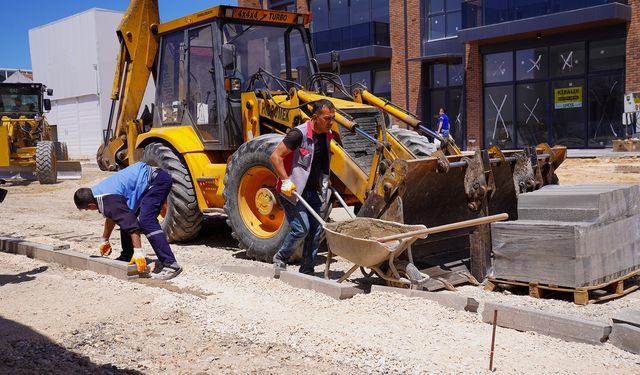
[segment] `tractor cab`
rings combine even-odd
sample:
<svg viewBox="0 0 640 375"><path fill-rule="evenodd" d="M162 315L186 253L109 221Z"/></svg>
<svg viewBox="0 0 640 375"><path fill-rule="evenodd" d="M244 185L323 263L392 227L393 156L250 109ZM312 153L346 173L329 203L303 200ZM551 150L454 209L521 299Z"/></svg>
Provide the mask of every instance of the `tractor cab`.
<svg viewBox="0 0 640 375"><path fill-rule="evenodd" d="M241 93L248 90L267 90L274 94L285 93L294 85L303 85L310 74L316 71L308 31L304 26L309 20L307 15L274 11L220 6L211 9L208 18L198 21L192 17L180 19L160 25L160 44L156 88L156 112L154 116L153 127L192 125L207 150L236 150L244 141L242 116Z"/></svg>
<svg viewBox="0 0 640 375"><path fill-rule="evenodd" d="M7 116L11 118L18 118L21 116L32 119L41 115L46 110L51 110L50 99L42 99L45 92L52 96L53 91L38 83L0 83L0 116Z"/></svg>

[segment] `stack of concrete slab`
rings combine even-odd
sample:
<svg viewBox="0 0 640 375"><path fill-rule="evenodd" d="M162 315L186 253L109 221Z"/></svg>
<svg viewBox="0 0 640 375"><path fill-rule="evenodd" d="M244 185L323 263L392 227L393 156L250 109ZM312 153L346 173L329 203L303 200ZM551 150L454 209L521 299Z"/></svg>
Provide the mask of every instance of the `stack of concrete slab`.
<svg viewBox="0 0 640 375"><path fill-rule="evenodd" d="M574 288L592 286L607 282L640 268L640 185L628 185L600 184L596 185L552 185L533 192L520 195L518 201L518 221L492 223L492 238L494 254L495 278L555 285Z"/></svg>

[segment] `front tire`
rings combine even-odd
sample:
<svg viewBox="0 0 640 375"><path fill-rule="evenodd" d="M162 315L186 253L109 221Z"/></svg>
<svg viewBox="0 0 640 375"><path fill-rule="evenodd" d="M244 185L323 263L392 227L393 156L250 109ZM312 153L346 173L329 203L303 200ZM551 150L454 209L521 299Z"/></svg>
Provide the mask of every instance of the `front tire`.
<svg viewBox="0 0 640 375"><path fill-rule="evenodd" d="M173 185L167 199L166 212L160 226L166 234L170 242L185 242L198 236L202 226L203 216L199 209L195 189L186 164L181 156L165 144L156 142L146 146L141 160L150 165L159 167L171 174Z"/></svg>
<svg viewBox="0 0 640 375"><path fill-rule="evenodd" d="M279 202L273 200L277 195L275 188L277 178L272 166L270 159L271 154L284 137L276 134L266 134L244 143L232 156L225 173L223 197L225 202L224 209L228 216L227 223L232 229L232 235L239 243L240 248L245 249L248 257L270 263L274 255L282 244L290 228ZM264 205L259 202L265 202L273 208L265 214Z"/></svg>
<svg viewBox="0 0 640 375"><path fill-rule="evenodd" d="M48 141L38 141L36 148L36 175L40 184L55 184L57 180L56 151L54 142Z"/></svg>

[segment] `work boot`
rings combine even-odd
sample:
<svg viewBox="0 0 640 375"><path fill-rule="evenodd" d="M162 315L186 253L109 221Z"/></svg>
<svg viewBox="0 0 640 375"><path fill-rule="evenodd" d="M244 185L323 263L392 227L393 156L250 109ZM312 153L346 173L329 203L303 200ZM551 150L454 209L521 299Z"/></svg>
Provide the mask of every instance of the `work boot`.
<svg viewBox="0 0 640 375"><path fill-rule="evenodd" d="M273 258L273 264L275 269L281 271L285 271L287 267L287 263L285 259L281 258L281 256L277 253L276 253Z"/></svg>
<svg viewBox="0 0 640 375"><path fill-rule="evenodd" d="M131 255L126 255L122 253L116 258L114 259L117 261L130 262L132 257L132 253Z"/></svg>
<svg viewBox="0 0 640 375"><path fill-rule="evenodd" d="M177 276L182 272L183 268L176 263L175 261L172 265L168 266L166 265L157 269L155 267L151 274L151 278L163 280L168 280L173 278Z"/></svg>

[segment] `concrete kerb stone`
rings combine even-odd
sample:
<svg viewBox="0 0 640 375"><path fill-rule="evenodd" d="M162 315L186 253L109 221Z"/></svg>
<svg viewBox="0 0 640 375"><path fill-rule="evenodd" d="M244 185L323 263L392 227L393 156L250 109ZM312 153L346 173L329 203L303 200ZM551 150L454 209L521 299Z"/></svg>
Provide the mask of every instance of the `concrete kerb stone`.
<svg viewBox="0 0 640 375"><path fill-rule="evenodd" d="M51 263L57 263L66 267L82 270L90 270L102 274L109 275L125 280L138 277L138 273L135 265L128 265L124 262L116 261L112 259L88 255L77 251L71 250L69 244L57 245L47 245L18 239L2 237L0 240L0 251L6 252L18 255L23 255L35 259Z"/></svg>
<svg viewBox="0 0 640 375"><path fill-rule="evenodd" d="M364 293L364 291L354 286L354 284L346 282L338 283L334 280L329 280L314 276L302 274L294 271L280 271L280 280L296 288L313 290L317 292L322 293L336 299L345 299L353 297L356 294Z"/></svg>
<svg viewBox="0 0 640 375"><path fill-rule="evenodd" d="M415 290L391 287L379 285L371 285L371 293L377 292L394 293L404 295L413 298L424 298L436 302L441 305L456 310L462 311L477 312L479 306L479 302L473 298L460 295L453 292L444 291L436 292L432 292L420 290Z"/></svg>
<svg viewBox="0 0 640 375"><path fill-rule="evenodd" d="M481 316L483 322L493 324L493 319L494 311L498 310L497 319L497 325L502 327L509 328L521 331L531 331L569 341L582 342L592 344L600 344L606 341L611 333L612 327L606 323L594 322L585 320L531 309L510 306L489 302L485 302Z"/></svg>
<svg viewBox="0 0 640 375"><path fill-rule="evenodd" d="M250 275L258 277L271 278L276 278L276 270L272 267L265 267L257 265L248 265L250 266L242 265L223 265L220 267L220 271L225 272L241 274Z"/></svg>
<svg viewBox="0 0 640 375"><path fill-rule="evenodd" d="M615 346L619 348L636 354L640 354L640 327L624 323L617 323L613 323L612 331L609 337L609 341Z"/></svg>

